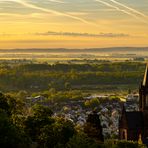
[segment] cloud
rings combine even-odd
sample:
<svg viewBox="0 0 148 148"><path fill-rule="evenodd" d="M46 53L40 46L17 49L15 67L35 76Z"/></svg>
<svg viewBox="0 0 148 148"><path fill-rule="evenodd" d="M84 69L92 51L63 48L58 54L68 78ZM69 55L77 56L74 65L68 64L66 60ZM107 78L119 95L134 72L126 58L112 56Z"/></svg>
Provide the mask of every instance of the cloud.
<svg viewBox="0 0 148 148"><path fill-rule="evenodd" d="M138 16L137 14L133 13L134 10L136 12L139 13L139 14L141 13L137 11L124 5L124 8L128 9L127 8L129 9L127 10L131 9L129 10L132 10L132 12L130 11L128 11L126 10L119 7L104 1L100 0L93 0L95 1L103 4L109 7L113 8L118 11L123 12L123 13L133 17L134 18L143 22L148 23L146 20ZM114 2L115 5L115 2L116 2L117 5L117 2L116 1L113 0L109 0L109 1ZM123 8L123 4L120 3L118 3L118 5L120 4L121 7L121 4ZM145 15L143 14L141 14L141 15Z"/></svg>
<svg viewBox="0 0 148 148"><path fill-rule="evenodd" d="M66 3L66 2L59 0L47 0L51 2L62 3Z"/></svg>
<svg viewBox="0 0 148 148"><path fill-rule="evenodd" d="M102 32L97 34L89 33L72 32L59 32L53 31L49 31L47 32L43 32L31 33L27 34L29 33L20 34L16 34L2 33L0 35L1 37L14 36L26 36L30 35L41 36L64 36L79 37L87 37L98 38L105 37L110 38L114 38L119 37L117 38L127 37L131 37L131 35L122 33L102 33Z"/></svg>
<svg viewBox="0 0 148 148"><path fill-rule="evenodd" d="M137 10L130 7L126 5L121 3L114 0L109 0L112 2L116 4L125 8L134 13L146 18L148 18L144 13L140 12Z"/></svg>
<svg viewBox="0 0 148 148"><path fill-rule="evenodd" d="M59 36L65 36L80 37L93 37L97 38L104 37L111 38L115 38L118 37L116 38L120 37L118 38L123 37L130 37L130 35L129 34L119 33L103 33L95 34L85 33L71 32L59 32L47 31L49 32L40 33L36 33L33 35L48 36L54 36L52 35Z"/></svg>
<svg viewBox="0 0 148 148"><path fill-rule="evenodd" d="M120 11L126 14L135 18L138 18L136 15L129 12L125 10L121 9L120 8L109 3L101 0L93 0L95 1L103 4L109 7L116 9L118 11Z"/></svg>
<svg viewBox="0 0 148 148"><path fill-rule="evenodd" d="M86 20L76 16L71 15L65 12L64 14L64 12L60 12L55 10L43 8L44 7L37 6L31 3L29 3L23 0L2 0L1 3L2 1L5 2L3 1L8 2L6 1L14 2L18 3L28 8L30 8L42 11L42 12L51 13L58 16L63 16L74 19L75 20L77 20L86 24L92 25L96 25L96 24L89 22Z"/></svg>

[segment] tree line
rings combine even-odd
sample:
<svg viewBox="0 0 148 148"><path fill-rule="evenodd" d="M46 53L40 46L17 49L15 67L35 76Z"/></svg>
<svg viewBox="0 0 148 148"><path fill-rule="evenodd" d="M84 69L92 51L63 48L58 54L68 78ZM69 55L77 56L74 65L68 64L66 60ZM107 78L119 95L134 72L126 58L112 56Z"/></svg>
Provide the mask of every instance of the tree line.
<svg viewBox="0 0 148 148"><path fill-rule="evenodd" d="M82 86L82 85L87 87L86 88L90 85L121 85L126 84L126 85L130 84L137 85L142 79L143 74L144 72L145 64L136 62L119 62L111 63L113 62L108 63L104 62L105 63L95 64L59 64L59 63L51 65L49 64L33 64L35 63L29 64L19 64L15 65L3 64L0 65L0 89L7 92L8 91L16 91L21 90L32 91L32 92L36 91L40 91L47 90L51 88L55 88L57 90L66 90L78 88Z"/></svg>

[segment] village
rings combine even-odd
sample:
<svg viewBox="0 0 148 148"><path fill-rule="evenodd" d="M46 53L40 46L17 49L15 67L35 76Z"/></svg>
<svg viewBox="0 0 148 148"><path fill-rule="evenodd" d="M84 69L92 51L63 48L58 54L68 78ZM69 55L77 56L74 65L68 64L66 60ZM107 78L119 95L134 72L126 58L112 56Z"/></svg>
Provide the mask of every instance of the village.
<svg viewBox="0 0 148 148"><path fill-rule="evenodd" d="M50 103L48 104L44 103L45 97L40 95L39 96L31 97L27 97L26 100L27 98L29 104L31 103L32 105L37 103L48 106L48 107L53 109L54 115L54 116L63 117L73 122L77 128L81 129L86 122L86 120L89 114L94 110L96 110L100 117L101 123L103 130L103 134L105 138L118 138L119 130L118 131L119 125L119 119L121 115L123 103L125 106L127 111L138 111L139 109L138 103L139 99L139 95L134 93L132 93L126 96L122 96L118 97L114 95L94 95L87 97L80 99L82 100L76 101L78 100L74 101L63 102L59 104L55 102L54 103ZM94 101L100 100L100 104L95 102L92 106L87 105L87 103L93 101L91 100L96 100Z"/></svg>

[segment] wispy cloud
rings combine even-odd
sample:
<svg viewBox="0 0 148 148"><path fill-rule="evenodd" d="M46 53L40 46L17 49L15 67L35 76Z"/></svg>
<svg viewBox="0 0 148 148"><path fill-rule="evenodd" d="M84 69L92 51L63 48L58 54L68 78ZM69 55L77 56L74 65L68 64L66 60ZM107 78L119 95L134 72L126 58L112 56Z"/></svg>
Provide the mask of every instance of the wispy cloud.
<svg viewBox="0 0 148 148"><path fill-rule="evenodd" d="M126 5L120 2L118 2L114 0L109 0L112 2L116 4L125 8L134 13L143 17L148 18L148 16L147 16L143 13L137 10Z"/></svg>
<svg viewBox="0 0 148 148"><path fill-rule="evenodd" d="M0 16L7 16L18 17L22 16L21 17L23 16L21 14L13 13L0 13Z"/></svg>
<svg viewBox="0 0 148 148"><path fill-rule="evenodd" d="M95 1L103 4L109 7L116 9L118 11L120 11L126 14L135 18L138 18L136 15L129 12L125 10L121 9L120 8L109 3L101 0L93 0Z"/></svg>
<svg viewBox="0 0 148 148"><path fill-rule="evenodd" d="M2 0L4 3L4 1L7 2L5 1L15 2L20 4L28 8L30 8L42 11L42 12L51 13L58 16L63 16L74 19L75 20L77 20L86 24L92 25L96 25L82 18L75 16L69 14L65 12L66 13L58 11L50 9L45 8L38 6L35 5L31 3L29 3L23 0Z"/></svg>
<svg viewBox="0 0 148 148"><path fill-rule="evenodd" d="M147 20L144 19L138 16L141 15L141 16L148 17L146 15L136 10L129 7L118 2L114 0L110 0L108 1L115 3L113 4L111 4L111 3L100 0L93 0L95 1L103 4L109 7L113 8L118 11L123 12L123 13L128 15L132 17L145 23L148 23ZM118 6L114 5L114 4L118 4ZM122 8L118 7L120 6L124 7ZM140 14L138 15L136 14ZM126 9L128 10L125 10Z"/></svg>
<svg viewBox="0 0 148 148"><path fill-rule="evenodd" d="M47 0L51 2L62 3L66 3L66 2L59 0Z"/></svg>
<svg viewBox="0 0 148 148"><path fill-rule="evenodd" d="M105 33L101 32L97 34L89 33L73 32L64 32L48 31L49 32L44 32L28 33L19 34L5 33L1 33L0 35L1 37L16 36L26 36L30 35L39 36L64 36L79 37L86 37L99 38L103 37L112 38L116 38L116 37L120 38L127 37L131 37L131 35L130 34L118 33Z"/></svg>
<svg viewBox="0 0 148 148"><path fill-rule="evenodd" d="M123 37L130 37L130 35L129 34L119 33L103 33L95 34L85 33L71 32L59 32L47 31L49 32L39 33L35 33L34 35L49 36L54 36L52 35L59 36L65 36L80 37L93 37L97 38L104 37L110 38Z"/></svg>

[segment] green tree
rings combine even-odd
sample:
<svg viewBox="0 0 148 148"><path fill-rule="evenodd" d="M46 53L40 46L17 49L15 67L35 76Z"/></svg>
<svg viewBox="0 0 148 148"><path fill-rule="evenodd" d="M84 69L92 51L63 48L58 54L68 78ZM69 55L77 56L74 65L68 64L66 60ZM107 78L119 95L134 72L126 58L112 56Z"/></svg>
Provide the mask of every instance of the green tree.
<svg viewBox="0 0 148 148"><path fill-rule="evenodd" d="M116 148L143 148L141 147L146 148L144 145L139 145L137 142L129 141L118 141L115 147Z"/></svg>
<svg viewBox="0 0 148 148"><path fill-rule="evenodd" d="M116 140L117 141L113 140L106 140L104 143L104 148L146 148L146 146L142 144L138 144L138 142L131 141L119 140L120 141Z"/></svg>
<svg viewBox="0 0 148 148"><path fill-rule="evenodd" d="M69 140L69 141L66 146L66 148L100 148L104 145L102 145L98 143L92 139L88 137L84 134L83 133L79 133L75 135Z"/></svg>
<svg viewBox="0 0 148 148"><path fill-rule="evenodd" d="M33 113L35 117L39 117L44 118L42 117L47 117L47 118L52 116L53 113L49 107L44 106L37 104L36 104L31 108L33 109Z"/></svg>
<svg viewBox="0 0 148 148"><path fill-rule="evenodd" d="M37 141L38 137L40 134L42 128L47 125L52 125L50 124L54 123L54 119L52 117L51 119L52 111L47 107L46 107L39 105L35 105L33 108L33 115L27 117L25 121L24 122L24 129L26 133L30 136L33 141Z"/></svg>
<svg viewBox="0 0 148 148"><path fill-rule="evenodd" d="M5 95L1 93L0 94L0 109L1 109L7 112L8 113L10 108L7 102L7 99Z"/></svg>
<svg viewBox="0 0 148 148"><path fill-rule="evenodd" d="M44 126L41 130L41 133L38 140L39 140L39 147L47 148L64 147L71 137L74 135L75 131L74 126L72 122L64 119L62 118L56 118L54 123L52 125L48 125Z"/></svg>
<svg viewBox="0 0 148 148"><path fill-rule="evenodd" d="M12 121L12 115L13 105L9 101L10 98L2 94L0 94L0 103L1 101L0 108L0 146L4 148L10 147L13 148L28 147L28 146L30 143L30 139L25 135L24 131L16 126Z"/></svg>

